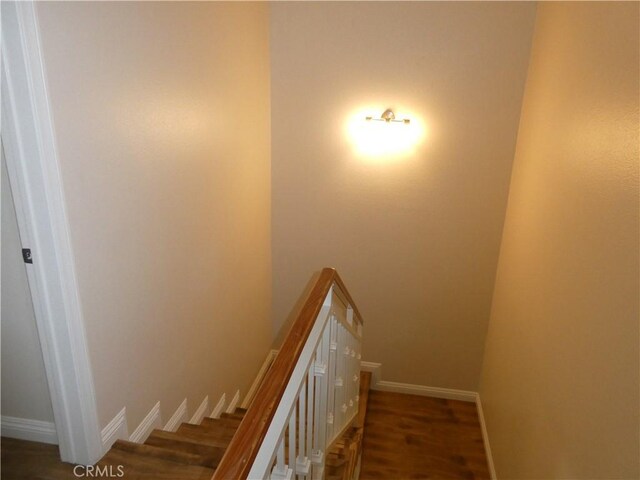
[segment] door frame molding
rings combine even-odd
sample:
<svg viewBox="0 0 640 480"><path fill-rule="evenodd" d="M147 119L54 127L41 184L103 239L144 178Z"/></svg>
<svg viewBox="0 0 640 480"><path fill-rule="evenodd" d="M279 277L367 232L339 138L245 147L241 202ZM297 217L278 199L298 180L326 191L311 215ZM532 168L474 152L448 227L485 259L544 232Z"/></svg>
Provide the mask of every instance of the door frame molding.
<svg viewBox="0 0 640 480"><path fill-rule="evenodd" d="M97 462L103 454L93 379L74 263L74 259L59 162L49 101L35 5L31 2L8 1L1 4L2 35L1 42L2 85L1 90L1 132L23 248L32 249L33 263L26 266L53 410L62 461L88 465Z"/></svg>

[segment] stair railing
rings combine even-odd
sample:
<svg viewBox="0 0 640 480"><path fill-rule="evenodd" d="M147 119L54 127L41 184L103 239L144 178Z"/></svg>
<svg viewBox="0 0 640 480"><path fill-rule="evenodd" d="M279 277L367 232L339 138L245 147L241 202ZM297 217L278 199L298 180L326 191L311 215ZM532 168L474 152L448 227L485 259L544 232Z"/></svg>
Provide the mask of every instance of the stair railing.
<svg viewBox="0 0 640 480"><path fill-rule="evenodd" d="M326 455L332 445L353 422L358 412L362 331L362 319L342 281L334 269L324 268L287 336L272 366L265 377L214 474L213 480L265 479L274 480L302 479L317 480L324 478Z"/></svg>

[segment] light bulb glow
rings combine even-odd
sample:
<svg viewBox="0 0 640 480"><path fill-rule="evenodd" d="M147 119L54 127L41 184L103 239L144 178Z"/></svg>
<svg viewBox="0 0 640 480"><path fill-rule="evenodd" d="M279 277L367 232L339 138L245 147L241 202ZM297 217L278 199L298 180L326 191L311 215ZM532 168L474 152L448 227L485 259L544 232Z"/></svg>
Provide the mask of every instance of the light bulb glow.
<svg viewBox="0 0 640 480"><path fill-rule="evenodd" d="M393 159L408 156L415 152L417 147L422 141L425 135L425 127L418 117L407 112L396 112L396 118L410 118L410 123L388 122L365 120L366 117L379 118L381 109L361 109L348 116L345 129L349 140L353 147L354 151L358 156L377 159Z"/></svg>

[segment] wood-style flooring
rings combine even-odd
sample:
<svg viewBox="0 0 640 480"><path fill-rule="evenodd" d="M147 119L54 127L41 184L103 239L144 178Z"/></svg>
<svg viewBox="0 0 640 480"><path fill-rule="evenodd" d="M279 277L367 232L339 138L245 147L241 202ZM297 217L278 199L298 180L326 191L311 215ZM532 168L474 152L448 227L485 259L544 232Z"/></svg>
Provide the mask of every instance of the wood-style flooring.
<svg viewBox="0 0 640 480"><path fill-rule="evenodd" d="M365 388L361 395L361 402L366 409L361 471L361 480L458 479L490 479L475 405L471 403L375 391L368 391L368 402ZM216 421L206 420L202 426L183 425L180 433L157 431L142 445L119 441L101 463L121 464L126 466L127 473L124 478L164 479L209 478L223 451L230 432L221 429L215 436L209 435ZM73 466L60 461L57 446L18 440L2 437L0 448L2 453L1 480L51 480L74 479ZM342 452L328 456L327 480L342 479L349 455ZM232 430L239 419L225 418L225 425ZM154 472L137 475L136 471L150 466Z"/></svg>
<svg viewBox="0 0 640 480"><path fill-rule="evenodd" d="M78 478L73 475L73 465L61 462L58 447L55 445L33 442L2 437L0 441L1 459L1 465L0 476L2 480L32 480L39 479L64 480Z"/></svg>
<svg viewBox="0 0 640 480"><path fill-rule="evenodd" d="M476 407L474 403L378 391L369 392L367 415L365 424L362 462L360 480L453 479L490 479Z"/></svg>

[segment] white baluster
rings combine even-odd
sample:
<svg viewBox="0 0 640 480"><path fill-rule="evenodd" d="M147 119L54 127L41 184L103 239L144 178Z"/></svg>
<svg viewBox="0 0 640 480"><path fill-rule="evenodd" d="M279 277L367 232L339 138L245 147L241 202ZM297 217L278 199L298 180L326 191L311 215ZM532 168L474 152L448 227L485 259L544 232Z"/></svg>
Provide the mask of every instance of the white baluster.
<svg viewBox="0 0 640 480"><path fill-rule="evenodd" d="M279 443L279 445L277 455L277 461L276 466L279 472L284 472L286 467L284 456L285 452L285 443L284 438L282 438Z"/></svg>
<svg viewBox="0 0 640 480"><path fill-rule="evenodd" d="M309 473L310 462L307 457L307 448L306 444L307 434L307 428L310 432L312 428L312 423L309 416L307 418L307 389L308 379L307 379L301 389L298 401L299 427L298 434L298 454L296 460L296 474L305 476ZM309 372L308 378L313 378ZM311 372L312 368L308 370Z"/></svg>
<svg viewBox="0 0 640 480"><path fill-rule="evenodd" d="M354 402L354 416L358 411L358 402L356 398L358 394L359 365L358 354L358 341L356 337L352 336L353 351L352 356L352 376L353 380L352 387L352 398Z"/></svg>
<svg viewBox="0 0 640 480"><path fill-rule="evenodd" d="M355 377L354 394L354 400L356 403L356 410L359 410L359 402L358 404L359 396L360 369L360 340L356 337L354 337L354 341L356 348L356 353L354 363L355 372L354 379Z"/></svg>
<svg viewBox="0 0 640 480"><path fill-rule="evenodd" d="M296 434L297 430L296 423L296 408L294 405L291 415L289 419L289 432L288 455L288 464L289 468L294 470L295 474L296 460Z"/></svg>
<svg viewBox="0 0 640 480"><path fill-rule="evenodd" d="M276 463L274 467L270 476L270 480L293 480L293 472L285 463L285 443L284 436L280 439L278 447L276 459Z"/></svg>
<svg viewBox="0 0 640 480"><path fill-rule="evenodd" d="M355 359L356 371L357 378L355 388L355 399L357 405L359 401L360 384L360 380L361 366L360 367L361 359L361 340L356 337L356 355Z"/></svg>
<svg viewBox="0 0 640 480"><path fill-rule="evenodd" d="M355 350L353 345L351 332L347 329L345 332L348 345L349 345L349 355L346 360L346 364L347 366L345 376L345 381L348 385L347 393L346 397L347 401L347 406L351 408L349 404L352 399L353 385L353 361L352 361ZM349 410L349 415L351 414L351 410Z"/></svg>
<svg viewBox="0 0 640 480"><path fill-rule="evenodd" d="M349 346L349 354L346 360L347 366L347 371L345 375L346 379L345 379L348 385L346 399L347 409L347 422L351 419L353 412L353 358L355 350L354 349L351 332L348 329L346 332L347 342Z"/></svg>
<svg viewBox="0 0 640 480"><path fill-rule="evenodd" d="M324 453L326 446L326 442L328 425L327 420L328 404L330 361L331 329L331 318L324 329L320 343L316 353L316 362L324 366L322 369L315 368L315 397L314 407L315 411L314 418L314 428L313 449L311 454L312 468L312 476L313 480L319 480L323 478L324 472Z"/></svg>
<svg viewBox="0 0 640 480"><path fill-rule="evenodd" d="M307 421L306 418L306 380L301 389L298 400L299 427L298 434L298 454L297 463L304 462L306 450L305 446Z"/></svg>
<svg viewBox="0 0 640 480"><path fill-rule="evenodd" d="M308 479L310 478L309 473L310 475L311 463L310 458L312 450L312 435L314 427L313 415L314 397L315 394L314 389L314 372L313 368L310 368L307 380L306 413L306 433L305 446L303 454L304 461L302 465L299 465L299 471Z"/></svg>
<svg viewBox="0 0 640 480"><path fill-rule="evenodd" d="M348 348L345 342L345 329L343 325L339 323L338 328L338 350L340 353L338 356L337 373L339 381L336 381L336 404L335 408L336 420L336 425L333 434L334 436L338 435L344 426L345 412L344 408L345 404L345 390L344 386L345 382L345 367L347 351Z"/></svg>
<svg viewBox="0 0 640 480"><path fill-rule="evenodd" d="M320 442L319 438L321 430L319 427L321 416L324 421L324 416L321 412L321 403L323 388L323 384L326 380L326 368L322 371L320 371L316 368L314 368L315 385L314 408L314 424L315 426L313 434L313 450L320 450ZM326 343L323 334L323 339L321 339L316 356L316 363L322 362L324 347Z"/></svg>
<svg viewBox="0 0 640 480"><path fill-rule="evenodd" d="M326 437L325 444L321 445L323 450L327 447L331 439L333 439L334 425L334 417L336 408L335 395L336 362L338 357L337 352L337 323L336 318L332 315L329 320L330 324L330 342L328 368L328 379L327 383L328 387L327 398L327 410L326 408L327 422Z"/></svg>
<svg viewBox="0 0 640 480"><path fill-rule="evenodd" d="M347 331L347 334L350 351L349 358L347 359L348 365L347 381L348 385L348 408L349 406L348 415L349 420L352 417L354 409L353 398L353 388L354 382L353 380L354 368L355 346L353 340L353 336L350 331Z"/></svg>

